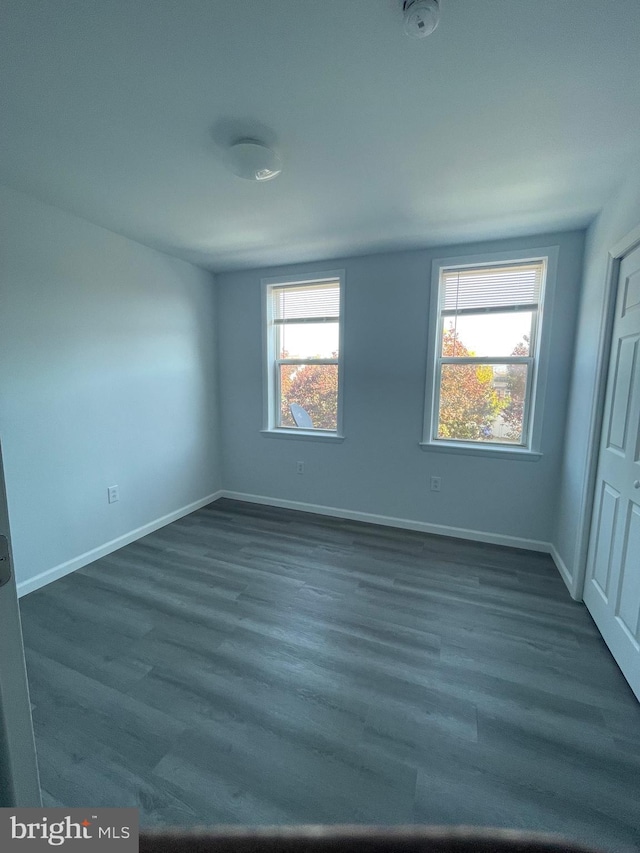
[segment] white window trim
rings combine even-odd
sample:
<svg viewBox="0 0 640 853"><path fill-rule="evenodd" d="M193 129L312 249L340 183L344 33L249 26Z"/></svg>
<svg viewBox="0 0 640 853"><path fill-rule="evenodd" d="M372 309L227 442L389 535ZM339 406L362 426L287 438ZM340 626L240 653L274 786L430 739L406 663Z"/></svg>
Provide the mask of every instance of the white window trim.
<svg viewBox="0 0 640 853"><path fill-rule="evenodd" d="M542 456L543 403L545 396L549 365L552 319L551 307L554 302L559 246L549 246L517 251L490 253L434 259L432 263L425 400L423 430L423 436L420 446L426 450L440 452L534 461ZM528 436L526 444L517 445L481 443L450 440L437 440L433 438L433 421L436 412L438 392L435 383L437 348L439 340L439 317L440 273L443 268L454 267L490 266L505 263L524 263L537 260L546 260L547 269L538 311L537 328L534 357L535 371L532 383L527 419Z"/></svg>
<svg viewBox="0 0 640 853"><path fill-rule="evenodd" d="M261 278L262 295L263 371L263 423L262 434L272 437L327 441L344 441L343 427L344 369L345 288L345 269L341 269L287 276ZM276 357L274 346L272 305L269 295L270 288L274 286L299 285L310 285L337 280L340 286L339 349L338 368L338 392L337 427L335 431L318 429L306 430L295 427L278 427L276 417L276 380L274 368Z"/></svg>

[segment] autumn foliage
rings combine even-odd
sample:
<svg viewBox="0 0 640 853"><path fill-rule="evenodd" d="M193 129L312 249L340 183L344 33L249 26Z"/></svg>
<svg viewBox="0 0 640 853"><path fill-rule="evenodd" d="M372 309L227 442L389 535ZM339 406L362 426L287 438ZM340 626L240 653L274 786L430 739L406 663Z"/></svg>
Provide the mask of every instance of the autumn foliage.
<svg viewBox="0 0 640 853"><path fill-rule="evenodd" d="M311 417L314 428L320 429L337 430L338 368L335 364L316 365L304 364L295 364L291 365L282 365L280 385L281 389L281 426L295 426L289 410L290 403L297 403L305 409Z"/></svg>
<svg viewBox="0 0 640 853"><path fill-rule="evenodd" d="M442 369L438 437L445 439L484 441L494 438L492 429L499 415L507 427L507 437L518 442L521 438L526 385L526 365L516 364L507 366L505 396L501 399L494 387L494 371L492 365L478 364L443 364ZM316 365L308 364L283 364L280 373L281 426L296 427L289 409L291 403L297 403L308 412L316 429L336 430L337 426L338 366L333 364ZM446 357L471 357L475 354L468 350L460 340L455 328L444 330L442 355ZM515 356L527 355L530 349L527 337L512 350Z"/></svg>
<svg viewBox="0 0 640 853"><path fill-rule="evenodd" d="M493 388L493 368L488 365L466 364L443 364L442 369L438 437L462 440L486 440L492 437L492 424L500 413L504 405ZM444 331L442 355L446 357L469 357L474 355L461 342L455 329L451 328Z"/></svg>
<svg viewBox="0 0 640 853"><path fill-rule="evenodd" d="M507 403L502 413L503 420L507 426L509 439L520 441L522 436L524 410L527 376L527 364L514 364L508 366L507 375L507 386L508 398ZM525 335L522 341L517 344L512 353L515 356L529 356L529 337Z"/></svg>

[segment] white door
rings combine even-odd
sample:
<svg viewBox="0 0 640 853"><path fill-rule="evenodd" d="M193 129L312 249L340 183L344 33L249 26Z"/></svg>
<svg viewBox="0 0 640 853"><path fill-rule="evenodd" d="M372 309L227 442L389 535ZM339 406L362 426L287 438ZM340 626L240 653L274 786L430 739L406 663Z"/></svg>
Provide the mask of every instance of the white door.
<svg viewBox="0 0 640 853"><path fill-rule="evenodd" d="M608 646L635 694L640 700L640 246L621 261L601 440L592 521L584 600Z"/></svg>
<svg viewBox="0 0 640 853"><path fill-rule="evenodd" d="M0 807L41 807L41 799L26 673L20 619L15 580L12 569L9 525L1 451L0 447Z"/></svg>

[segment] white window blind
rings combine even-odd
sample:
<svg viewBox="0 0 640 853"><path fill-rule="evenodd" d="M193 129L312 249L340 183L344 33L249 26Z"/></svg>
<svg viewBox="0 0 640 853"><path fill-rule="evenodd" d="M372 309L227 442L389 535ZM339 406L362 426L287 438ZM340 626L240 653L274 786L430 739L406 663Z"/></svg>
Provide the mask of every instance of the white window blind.
<svg viewBox="0 0 640 853"><path fill-rule="evenodd" d="M339 282L328 282L315 285L277 287L272 289L274 317L276 323L311 321L318 322L325 320L337 320L340 315L340 289Z"/></svg>
<svg viewBox="0 0 640 853"><path fill-rule="evenodd" d="M442 274L443 297L442 314L452 314L473 311L531 307L536 307L539 303L544 275L544 261L537 261L518 265L456 269L443 269Z"/></svg>

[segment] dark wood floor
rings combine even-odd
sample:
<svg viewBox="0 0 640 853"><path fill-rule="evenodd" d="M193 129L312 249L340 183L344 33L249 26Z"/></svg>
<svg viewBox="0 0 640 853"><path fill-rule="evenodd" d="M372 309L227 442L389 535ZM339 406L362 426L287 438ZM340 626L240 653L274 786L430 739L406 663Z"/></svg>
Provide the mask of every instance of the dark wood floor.
<svg viewBox="0 0 640 853"><path fill-rule="evenodd" d="M459 823L555 831L611 850L634 849L640 838L640 708L582 605L571 601L549 556L221 500L21 600L21 607L43 789L46 805L139 806L142 824Z"/></svg>

